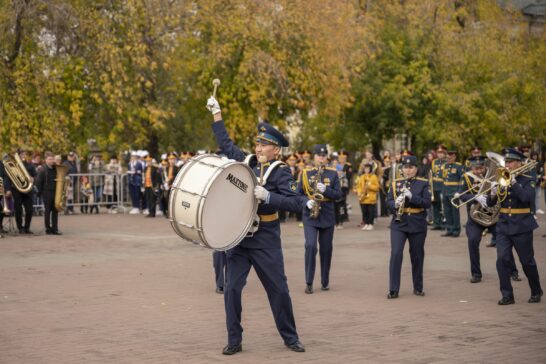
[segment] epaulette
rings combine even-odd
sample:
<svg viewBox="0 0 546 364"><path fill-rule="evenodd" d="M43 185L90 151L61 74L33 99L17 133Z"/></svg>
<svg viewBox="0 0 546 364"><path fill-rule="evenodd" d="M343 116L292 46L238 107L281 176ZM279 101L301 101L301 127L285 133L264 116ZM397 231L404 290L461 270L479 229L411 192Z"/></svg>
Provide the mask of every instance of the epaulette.
<svg viewBox="0 0 546 364"><path fill-rule="evenodd" d="M310 167L312 168L304 168L304 170L302 171L309 172L317 169L314 167Z"/></svg>
<svg viewBox="0 0 546 364"><path fill-rule="evenodd" d="M462 164L458 162L454 162L454 164L462 166Z"/></svg>
<svg viewBox="0 0 546 364"><path fill-rule="evenodd" d="M421 181L428 182L428 179L421 177L417 177L414 179Z"/></svg>

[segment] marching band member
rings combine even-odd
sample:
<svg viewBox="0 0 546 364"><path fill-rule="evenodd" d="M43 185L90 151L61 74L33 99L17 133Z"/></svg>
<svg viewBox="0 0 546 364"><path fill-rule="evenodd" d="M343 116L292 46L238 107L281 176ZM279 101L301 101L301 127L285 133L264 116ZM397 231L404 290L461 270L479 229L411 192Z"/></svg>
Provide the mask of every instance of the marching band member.
<svg viewBox="0 0 546 364"><path fill-rule="evenodd" d="M387 299L393 299L398 298L399 294L401 270L405 241L409 240L409 249L412 267L412 276L415 295L424 296L423 282L424 245L427 232L426 209L430 207L431 199L428 181L424 178L416 177L417 169L417 161L415 156L408 155L401 158L403 169L404 178L394 180L389 190L387 202L389 208L393 213L393 218L391 224L391 253L389 270L390 276L390 285Z"/></svg>
<svg viewBox="0 0 546 364"><path fill-rule="evenodd" d="M36 180L36 186L43 199L45 211L44 216L46 230L46 234L51 235L62 235L58 228L58 213L55 204L56 179L57 173L55 166L55 161L54 154L50 152L45 152L45 166L40 171Z"/></svg>
<svg viewBox="0 0 546 364"><path fill-rule="evenodd" d="M33 202L34 194L33 189L25 193L19 191L11 180L11 193L14 201L15 219L19 234L33 234L30 229L33 213ZM28 151L20 149L18 152L22 162L30 177L32 182L37 175L35 167L32 163L27 162L26 153ZM24 225L23 222L23 209L24 211Z"/></svg>
<svg viewBox="0 0 546 364"><path fill-rule="evenodd" d="M449 237L459 237L461 228L460 223L460 214L458 209L451 204L452 199L459 188L464 168L461 163L456 162L457 155L455 150L450 150L447 152L448 156L448 160L442 167L443 186L442 193L444 215L446 219L446 232L440 236Z"/></svg>
<svg viewBox="0 0 546 364"><path fill-rule="evenodd" d="M314 147L313 157L315 167L303 171L300 182L298 184L298 193L302 195L306 195L311 198L315 195L322 195L323 199L318 207L317 216L312 216L310 209L304 209L303 215L303 219L305 242L305 274L306 286L305 293L312 294L316 263L317 245L318 240L321 268L321 289L325 291L329 289L329 275L331 264L333 245L333 239L335 224L334 201L341 197L341 191L337 171L326 167L327 157L327 149L325 144L319 144Z"/></svg>
<svg viewBox="0 0 546 364"><path fill-rule="evenodd" d="M296 195L297 186L291 175L290 170L284 164L274 169L263 186L255 186L255 197L261 201L258 210L260 221L258 230L251 236L247 237L237 246L227 251L227 277L224 295L228 336L228 344L223 350L223 355L232 355L242 350L242 337L241 314L242 310L241 295L251 267L253 266L267 293L277 328L287 347L296 352L304 352L305 349L298 336L284 267L278 210L283 209L294 212L302 209L305 204L310 210L316 202ZM251 159L248 163L258 177L261 169L268 169L277 158L282 147L288 146L288 142L282 134L268 123L259 123L257 136L255 142L255 149L258 161L263 158L268 160L264 163L257 163L256 159ZM227 157L240 161L245 160L245 154L233 143L228 134L223 121L220 107L215 97L210 97L207 103L207 108L213 115L214 122L212 126L218 145Z"/></svg>
<svg viewBox="0 0 546 364"><path fill-rule="evenodd" d="M433 219L433 225L431 230L443 230L442 215L442 194L443 182L442 171L443 165L447 162L446 157L446 150L444 146L440 145L436 150L437 158L433 160L431 165L433 185L432 187L433 195L432 203Z"/></svg>
<svg viewBox="0 0 546 364"><path fill-rule="evenodd" d="M496 238L496 228L495 224L489 227L480 224L472 219L470 212L472 205L478 203L483 207L487 207L487 199L485 195L477 196L475 201L467 205L467 214L468 218L465 229L468 240L468 247L470 260L471 274L470 283L477 283L482 281L482 274L480 266L480 258L479 247L484 231L489 229L492 233L494 241ZM468 159L468 164L473 174L471 175L465 173L458 193L453 196L461 201L465 202L471 199L479 192L480 180L473 177L473 175L481 179L485 177L486 170L485 165L486 157L482 156L474 156ZM511 253L511 273L514 280L519 280L518 273L512 252Z"/></svg>
<svg viewBox="0 0 546 364"><path fill-rule="evenodd" d="M500 202L500 213L497 225L497 269L502 297L498 302L499 305L507 305L515 303L510 277L512 266L511 258L512 248L515 248L528 280L531 291L531 296L527 302L532 303L539 303L543 294L540 283L537 265L534 257L533 242L533 232L538 226L532 214L531 209L535 191L535 182L527 174L519 174L515 176L511 173L508 187L494 186L487 200L487 206L493 206ZM506 167L510 172L520 167L526 158L524 154L513 148L507 148L503 152Z"/></svg>

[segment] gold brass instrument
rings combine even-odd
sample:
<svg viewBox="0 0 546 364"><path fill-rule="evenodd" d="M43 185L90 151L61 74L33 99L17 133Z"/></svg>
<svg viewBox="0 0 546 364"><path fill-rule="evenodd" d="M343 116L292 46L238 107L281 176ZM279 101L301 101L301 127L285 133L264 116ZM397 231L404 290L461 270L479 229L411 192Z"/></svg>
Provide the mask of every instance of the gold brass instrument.
<svg viewBox="0 0 546 364"><path fill-rule="evenodd" d="M396 213L395 220L396 222L400 222L401 221L401 217L403 213L403 211L405 207L406 202L406 198L404 198L402 202L398 208ZM401 190L402 193L406 190L407 186L407 182L408 180L407 178L404 182L403 186ZM396 188L394 185L393 188Z"/></svg>
<svg viewBox="0 0 546 364"><path fill-rule="evenodd" d="M310 213L310 218L315 219L319 217L321 207L320 204L324 199L324 194L319 193L317 189L318 183L321 183L322 175L324 171L324 165L320 163L317 173L313 182L313 186L309 186L309 181L307 177L307 172L308 171L304 170L302 178L303 178L304 188L307 195L310 199L315 201L315 204L312 209Z"/></svg>
<svg viewBox="0 0 546 364"><path fill-rule="evenodd" d="M8 207L6 197L6 193L4 189L4 184L3 179L4 178L0 177L0 195L2 195L2 201L3 207L2 212L4 216L10 215L11 213L11 212Z"/></svg>
<svg viewBox="0 0 546 364"><path fill-rule="evenodd" d="M28 193L32 190L33 186L33 181L31 177L25 167L23 162L18 154L16 153L12 155L5 153L2 160L7 174L11 180L13 184L18 191L22 193Z"/></svg>
<svg viewBox="0 0 546 364"><path fill-rule="evenodd" d="M432 166L431 169L429 171L429 185L431 197L431 202L434 202L435 200L434 196L433 181L433 175Z"/></svg>
<svg viewBox="0 0 546 364"><path fill-rule="evenodd" d="M451 204L457 208L458 208L472 202L479 196L489 193L495 184L492 182L495 182L502 187L507 187L511 184L512 178L530 171L536 166L537 162L535 161L530 161L511 171L505 167L504 157L502 155L492 152L487 152L487 158L496 165L495 173L489 173L489 169L488 172L487 177L480 181L480 192L476 194L471 198L464 202L461 201L457 202L459 199L457 195L451 199ZM461 193L458 195L463 195L470 192L476 187L472 187ZM482 184L490 184L486 188L482 188Z"/></svg>
<svg viewBox="0 0 546 364"><path fill-rule="evenodd" d="M55 193L55 207L58 212L62 212L66 207L67 192L68 182L69 177L68 176L68 167L64 165L56 165Z"/></svg>

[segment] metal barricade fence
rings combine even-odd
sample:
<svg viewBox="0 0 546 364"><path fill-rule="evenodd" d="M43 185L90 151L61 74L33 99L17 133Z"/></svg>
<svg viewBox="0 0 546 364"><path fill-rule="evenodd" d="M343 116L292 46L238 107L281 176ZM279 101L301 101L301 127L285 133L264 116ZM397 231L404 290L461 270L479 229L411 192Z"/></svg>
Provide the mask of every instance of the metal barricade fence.
<svg viewBox="0 0 546 364"><path fill-rule="evenodd" d="M122 174L114 173L78 173L68 175L69 181L66 192L67 196L66 211L73 211L75 207L80 207L81 212L88 212L99 211L99 207L103 207L124 213L127 208L131 204L128 191L128 180L126 172ZM44 211L43 202L39 196L35 192L35 199L33 208L37 212Z"/></svg>

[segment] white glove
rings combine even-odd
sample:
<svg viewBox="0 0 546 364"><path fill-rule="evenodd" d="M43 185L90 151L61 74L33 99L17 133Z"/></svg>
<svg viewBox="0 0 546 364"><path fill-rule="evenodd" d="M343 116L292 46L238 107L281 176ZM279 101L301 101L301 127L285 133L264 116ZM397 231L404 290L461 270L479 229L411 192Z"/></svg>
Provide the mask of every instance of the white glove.
<svg viewBox="0 0 546 364"><path fill-rule="evenodd" d="M497 182L492 182L491 184L492 186L490 191L490 195L494 197L495 195L496 197L498 189Z"/></svg>
<svg viewBox="0 0 546 364"><path fill-rule="evenodd" d="M483 208L487 207L487 199L484 195L480 195L475 199Z"/></svg>
<svg viewBox="0 0 546 364"><path fill-rule="evenodd" d="M320 193L324 193L326 189L326 185L322 183L317 183L317 189Z"/></svg>
<svg viewBox="0 0 546 364"><path fill-rule="evenodd" d="M169 186L168 183L164 183L164 190L169 190Z"/></svg>
<svg viewBox="0 0 546 364"><path fill-rule="evenodd" d="M306 207L310 210L312 210L315 205L316 205L316 201L314 200L308 200L306 204Z"/></svg>
<svg viewBox="0 0 546 364"><path fill-rule="evenodd" d="M268 198L270 193L264 187L260 186L256 186L254 190L255 197L259 200L266 201L267 201Z"/></svg>
<svg viewBox="0 0 546 364"><path fill-rule="evenodd" d="M405 189L403 193L403 195L407 197L409 199L411 199L412 195L411 191L407 189Z"/></svg>
<svg viewBox="0 0 546 364"><path fill-rule="evenodd" d="M206 106L207 109L214 115L221 112L221 109L218 102L215 98L216 97L211 96L208 100Z"/></svg>
<svg viewBox="0 0 546 364"><path fill-rule="evenodd" d="M512 176L511 183L512 186L516 184L517 183L516 178L515 176Z"/></svg>
<svg viewBox="0 0 546 364"><path fill-rule="evenodd" d="M399 196L398 196L396 200L395 201L395 206L396 208L400 207L403 202L404 201L406 196L403 194Z"/></svg>
<svg viewBox="0 0 546 364"><path fill-rule="evenodd" d="M461 194L457 192L457 193L454 194L454 199L459 199L461 195Z"/></svg>

